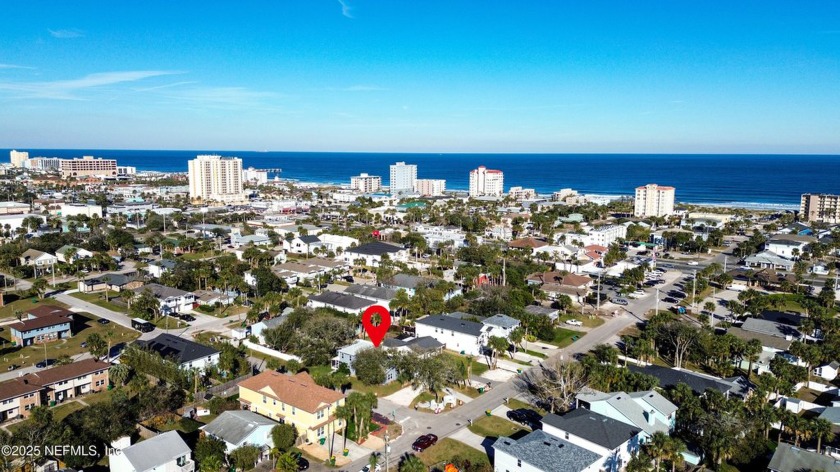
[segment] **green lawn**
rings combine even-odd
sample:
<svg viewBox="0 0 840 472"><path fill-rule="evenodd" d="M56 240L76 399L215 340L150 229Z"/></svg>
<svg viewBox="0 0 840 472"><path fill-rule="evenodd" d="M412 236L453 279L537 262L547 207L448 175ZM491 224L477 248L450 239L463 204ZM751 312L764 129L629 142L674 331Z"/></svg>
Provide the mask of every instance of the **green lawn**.
<svg viewBox="0 0 840 472"><path fill-rule="evenodd" d="M167 330L180 329L187 328L189 324L178 319L172 317L166 316L161 316L156 321L152 321L152 324L161 329Z"/></svg>
<svg viewBox="0 0 840 472"><path fill-rule="evenodd" d="M562 325L568 320L574 319L581 321L584 327L593 328L597 327L603 324L605 321L604 319L596 316L592 317L588 315L583 316L579 314L568 314L566 315L561 315L558 319L558 323Z"/></svg>
<svg viewBox="0 0 840 472"><path fill-rule="evenodd" d="M545 359L549 356L541 352L534 351L530 350L523 351L527 354L538 358Z"/></svg>
<svg viewBox="0 0 840 472"><path fill-rule="evenodd" d="M435 399L435 396L432 392L424 391L417 396L413 399L410 405L411 408L416 408L416 405L420 403L427 402L431 401Z"/></svg>
<svg viewBox="0 0 840 472"><path fill-rule="evenodd" d="M232 305L228 306L224 306L216 308L207 309L205 306L201 306L195 310L201 313L206 314L220 318L224 318L241 315L244 317L248 310L248 308L236 305Z"/></svg>
<svg viewBox="0 0 840 472"><path fill-rule="evenodd" d="M105 300L104 292L102 293L79 293L77 292L69 295L75 298L91 303L106 309L120 313L127 313L127 308L123 306ZM115 292L109 292L109 299L116 298L118 294Z"/></svg>
<svg viewBox="0 0 840 472"><path fill-rule="evenodd" d="M6 304L0 310L0 320L5 319L16 319L15 314L18 310L23 313L35 307L46 304L53 305L65 308L68 306L53 299L38 300L37 298L27 298L19 299L17 295L13 293L4 294Z"/></svg>
<svg viewBox="0 0 840 472"><path fill-rule="evenodd" d="M347 434L347 438L356 442L358 439L355 429L355 426L352 421L349 421L347 426L344 432ZM368 427L368 434L369 434L381 428L379 425L371 421Z"/></svg>
<svg viewBox="0 0 840 472"><path fill-rule="evenodd" d="M580 332L567 329L563 328L555 328L554 330L555 334L553 339L545 342L556 346L560 348L566 347L573 343L572 337L577 336L578 338L583 336L585 333Z"/></svg>
<svg viewBox="0 0 840 472"><path fill-rule="evenodd" d="M484 362L484 356L478 356L473 358L472 364L471 375L479 376L489 370L489 366ZM453 352L445 352L445 356L446 355L454 359L459 363L463 362L467 357Z"/></svg>
<svg viewBox="0 0 840 472"><path fill-rule="evenodd" d="M480 436L487 437L498 437L505 436L509 437L516 434L527 430L527 429L505 419L494 416L484 416L472 423L468 428L472 432Z"/></svg>
<svg viewBox="0 0 840 472"><path fill-rule="evenodd" d="M533 405L524 401L514 398L510 398L506 404L509 408L513 410L522 408L529 409L536 411L540 414L543 415L547 414L547 411Z"/></svg>
<svg viewBox="0 0 840 472"><path fill-rule="evenodd" d="M56 424L74 412L84 409L85 405L77 401L69 401L51 408L54 418ZM24 420L9 426L8 425L8 430L13 433L16 430L28 424L28 420Z"/></svg>
<svg viewBox="0 0 840 472"><path fill-rule="evenodd" d="M442 469L446 462L457 456L469 460L474 466L487 465L484 467L490 468L489 459L484 451L480 451L454 439L446 438L438 441L438 443L419 454L419 458L429 467L440 463Z"/></svg>
<svg viewBox="0 0 840 472"><path fill-rule="evenodd" d="M358 379L353 378L351 381L351 390L363 393L375 393L378 397L382 397L390 395L400 390L403 386L400 382L396 381L383 385L376 385L372 386L366 385Z"/></svg>
<svg viewBox="0 0 840 472"><path fill-rule="evenodd" d="M0 371L5 372L8 367L13 364L22 367L29 367L47 358L54 359L64 355L73 357L89 350L80 346L90 334L97 333L107 341L109 332L111 334L111 347L121 344L127 344L139 337L140 332L112 323L102 325L95 321L99 318L84 312L78 312L75 318L75 324L73 337L34 346L20 347L11 347L9 330L5 329L0 334L0 354Z"/></svg>
<svg viewBox="0 0 840 472"><path fill-rule="evenodd" d="M454 390L466 395L471 398L477 398L480 394L476 388L459 386L457 387L449 387Z"/></svg>

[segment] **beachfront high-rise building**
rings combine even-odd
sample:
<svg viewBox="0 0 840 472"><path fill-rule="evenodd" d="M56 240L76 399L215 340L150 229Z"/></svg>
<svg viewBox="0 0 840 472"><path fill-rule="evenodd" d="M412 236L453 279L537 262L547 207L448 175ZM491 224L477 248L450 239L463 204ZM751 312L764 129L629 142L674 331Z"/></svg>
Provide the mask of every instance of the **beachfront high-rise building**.
<svg viewBox="0 0 840 472"><path fill-rule="evenodd" d="M412 164L407 164L404 162L398 162L395 164L390 166L390 171L389 190L392 195L409 194L414 193L414 185L417 178L417 166Z"/></svg>
<svg viewBox="0 0 840 472"><path fill-rule="evenodd" d="M24 161L23 166L28 169L35 171L50 172L58 171L60 168L62 159L58 158L36 157Z"/></svg>
<svg viewBox="0 0 840 472"><path fill-rule="evenodd" d="M10 152L10 160L12 167L19 168L24 167L24 163L29 157L29 152L12 150Z"/></svg>
<svg viewBox="0 0 840 472"><path fill-rule="evenodd" d="M820 194L802 194L801 199L799 219L811 222L822 222L830 224L836 224L840 223L840 195Z"/></svg>
<svg viewBox="0 0 840 472"><path fill-rule="evenodd" d="M382 187L381 177L370 175L366 173L361 173L360 175L351 177L351 183L350 185L351 189L364 193L371 193L380 191Z"/></svg>
<svg viewBox="0 0 840 472"><path fill-rule="evenodd" d="M190 199L223 203L232 203L244 201L245 197L242 180L242 160L235 157L224 157L217 155L198 155L196 159L190 160L188 164L189 189Z"/></svg>
<svg viewBox="0 0 840 472"><path fill-rule="evenodd" d="M442 179L416 179L414 187L415 192L422 196L442 196L446 189L446 181Z"/></svg>
<svg viewBox="0 0 840 472"><path fill-rule="evenodd" d="M242 178L243 182L245 182L257 185L266 185L268 181L268 171L266 170L257 169L250 167L242 171Z"/></svg>
<svg viewBox="0 0 840 472"><path fill-rule="evenodd" d="M484 166L480 166L476 169L470 171L469 178L469 196L473 197L484 196L490 196L501 197L504 193L504 175L502 171L498 170L488 169Z"/></svg>
<svg viewBox="0 0 840 472"><path fill-rule="evenodd" d="M674 213L675 188L671 186L660 186L656 184L648 184L636 188L635 193L635 208L634 215L637 217L664 217Z"/></svg>
<svg viewBox="0 0 840 472"><path fill-rule="evenodd" d="M117 176L117 161L113 159L94 158L93 156L83 156L82 158L60 159L60 170L62 178L79 178L90 177L113 178Z"/></svg>

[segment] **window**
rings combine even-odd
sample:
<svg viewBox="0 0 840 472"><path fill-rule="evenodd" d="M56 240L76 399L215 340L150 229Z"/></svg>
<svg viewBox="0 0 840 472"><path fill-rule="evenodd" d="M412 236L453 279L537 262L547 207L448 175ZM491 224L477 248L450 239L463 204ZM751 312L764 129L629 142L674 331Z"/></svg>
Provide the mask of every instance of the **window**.
<svg viewBox="0 0 840 472"><path fill-rule="evenodd" d="M564 439L568 440L569 438L569 433L567 432L565 432L565 436Z"/></svg>
<svg viewBox="0 0 840 472"><path fill-rule="evenodd" d="M324 427L319 427L317 431L317 436L324 436Z"/></svg>
<svg viewBox="0 0 840 472"><path fill-rule="evenodd" d="M292 410L292 415L295 415L296 413L296 409L293 405Z"/></svg>
<svg viewBox="0 0 840 472"><path fill-rule="evenodd" d="M517 466L519 467L523 466L522 465L521 459L517 459Z"/></svg>
<svg viewBox="0 0 840 472"><path fill-rule="evenodd" d="M27 410L27 411L32 409L35 405L33 404L29 404L25 406L25 410Z"/></svg>
<svg viewBox="0 0 840 472"><path fill-rule="evenodd" d="M325 413L323 409L316 411L316 418L319 419L323 418Z"/></svg>
<svg viewBox="0 0 840 472"><path fill-rule="evenodd" d="M262 398L263 403L265 404L267 403L267 399L265 395L263 395Z"/></svg>

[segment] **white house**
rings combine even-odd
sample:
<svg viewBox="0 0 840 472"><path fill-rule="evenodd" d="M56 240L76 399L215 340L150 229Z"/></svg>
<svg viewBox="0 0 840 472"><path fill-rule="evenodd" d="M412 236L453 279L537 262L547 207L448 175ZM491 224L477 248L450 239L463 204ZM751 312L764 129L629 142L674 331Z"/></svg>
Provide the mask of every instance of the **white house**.
<svg viewBox="0 0 840 472"><path fill-rule="evenodd" d="M267 457L273 447L273 442L271 431L278 423L266 417L248 410L224 411L215 419L201 428L207 435L223 441L226 446L226 453L230 453L235 449L246 445L257 446L262 452L262 456Z"/></svg>
<svg viewBox="0 0 840 472"><path fill-rule="evenodd" d="M648 435L652 435L656 432L670 433L675 426L677 407L656 391L646 391L630 393L622 392L606 393L593 390L587 390L579 393L576 397L576 407L584 408L621 422L640 428Z"/></svg>
<svg viewBox="0 0 840 472"><path fill-rule="evenodd" d="M443 344L447 349L464 354L477 356L482 353L483 347L487 344L489 328L480 323L443 315L431 315L415 320L416 337L431 337Z"/></svg>
<svg viewBox="0 0 840 472"><path fill-rule="evenodd" d="M502 314L498 314L480 321L486 327L488 338L493 336L508 339L513 330L514 330L521 325L520 321L514 318Z"/></svg>
<svg viewBox="0 0 840 472"><path fill-rule="evenodd" d="M56 258L61 262L68 263L72 263L80 259L93 257L93 253L85 249L67 245L60 247L56 252ZM68 260L66 254L72 249L76 249L76 254L72 258L72 260Z"/></svg>
<svg viewBox="0 0 840 472"><path fill-rule="evenodd" d="M195 294L189 292L155 283L150 283L133 290L138 296L145 291L150 291L160 303L160 312L163 314L177 313L192 310L196 302Z"/></svg>
<svg viewBox="0 0 840 472"><path fill-rule="evenodd" d="M494 471L514 472L598 472L601 468L604 458L598 454L563 439L551 435L538 429L519 439L514 439L507 437L501 437L493 444L494 456Z"/></svg>
<svg viewBox="0 0 840 472"><path fill-rule="evenodd" d="M33 249L29 249L21 254L20 258L21 265L31 266L37 269L45 269L53 267L58 262L58 258L54 255Z"/></svg>
<svg viewBox="0 0 840 472"><path fill-rule="evenodd" d="M139 347L156 352L164 358L177 363L179 367L185 370L196 369L202 372L209 367L218 365L220 352L214 348L180 337L166 333L159 335L155 338L148 340L139 340L135 342Z"/></svg>
<svg viewBox="0 0 840 472"><path fill-rule="evenodd" d="M310 295L308 305L313 308L330 308L344 313L356 315L371 306L376 305L373 301L350 294L342 292L336 292L326 291L320 294Z"/></svg>
<svg viewBox="0 0 840 472"><path fill-rule="evenodd" d="M793 234L783 234L772 236L765 245L764 249L786 259L793 260L798 259L804 252L806 247L812 243L816 242L816 238L809 236L805 236Z"/></svg>
<svg viewBox="0 0 840 472"><path fill-rule="evenodd" d="M267 233L258 230L252 235L244 235L237 229L231 231L230 239L231 245L235 248L248 245L259 246L271 246L272 244L271 239Z"/></svg>
<svg viewBox="0 0 840 472"><path fill-rule="evenodd" d="M162 260L150 262L146 268L146 270L151 277L160 278L163 274L172 270L176 267L176 262L172 260L166 259L160 259Z"/></svg>
<svg viewBox="0 0 840 472"><path fill-rule="evenodd" d="M350 375L355 376L356 374L353 364L358 353L367 349L375 349L373 343L367 340L363 340L357 339L351 344L343 347L337 350L337 354L332 360L331 366L333 370L337 370L342 364L348 368ZM385 378L383 384L389 383L397 379L397 373L396 369L392 367L387 367Z"/></svg>
<svg viewBox="0 0 840 472"><path fill-rule="evenodd" d="M109 464L111 472L194 472L196 463L191 459L191 451L178 432L173 430L153 437L120 450L113 450L109 452Z"/></svg>
<svg viewBox="0 0 840 472"><path fill-rule="evenodd" d="M601 470L612 471L623 470L634 454L638 452L642 443L650 437L641 429L635 426L616 420L586 409L576 409L562 416L551 414L546 415L542 420L542 430L549 435L559 438L599 455L602 461L600 465Z"/></svg>
<svg viewBox="0 0 840 472"><path fill-rule="evenodd" d="M364 265L371 267L378 267L384 257L397 261L407 262L409 257L409 251L405 247L379 241L373 242L350 248L348 248L344 251L343 260L349 264L355 264L355 261L360 259L364 261Z"/></svg>
<svg viewBox="0 0 840 472"><path fill-rule="evenodd" d="M824 365L818 367L814 369L814 375L818 376L828 381L833 381L837 376L840 368L840 364L836 361L832 361L831 363Z"/></svg>

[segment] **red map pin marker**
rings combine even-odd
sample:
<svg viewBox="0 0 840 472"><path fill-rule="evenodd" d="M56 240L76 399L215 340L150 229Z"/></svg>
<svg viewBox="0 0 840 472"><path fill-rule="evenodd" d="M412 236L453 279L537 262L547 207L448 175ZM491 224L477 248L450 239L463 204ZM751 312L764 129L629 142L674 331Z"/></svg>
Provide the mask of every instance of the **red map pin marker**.
<svg viewBox="0 0 840 472"><path fill-rule="evenodd" d="M362 316L362 322L363 326L374 346L379 347L387 331L391 324L391 317L388 309L380 305L373 305L366 309ZM380 320L378 324L374 325L372 318L374 314L379 315Z"/></svg>

